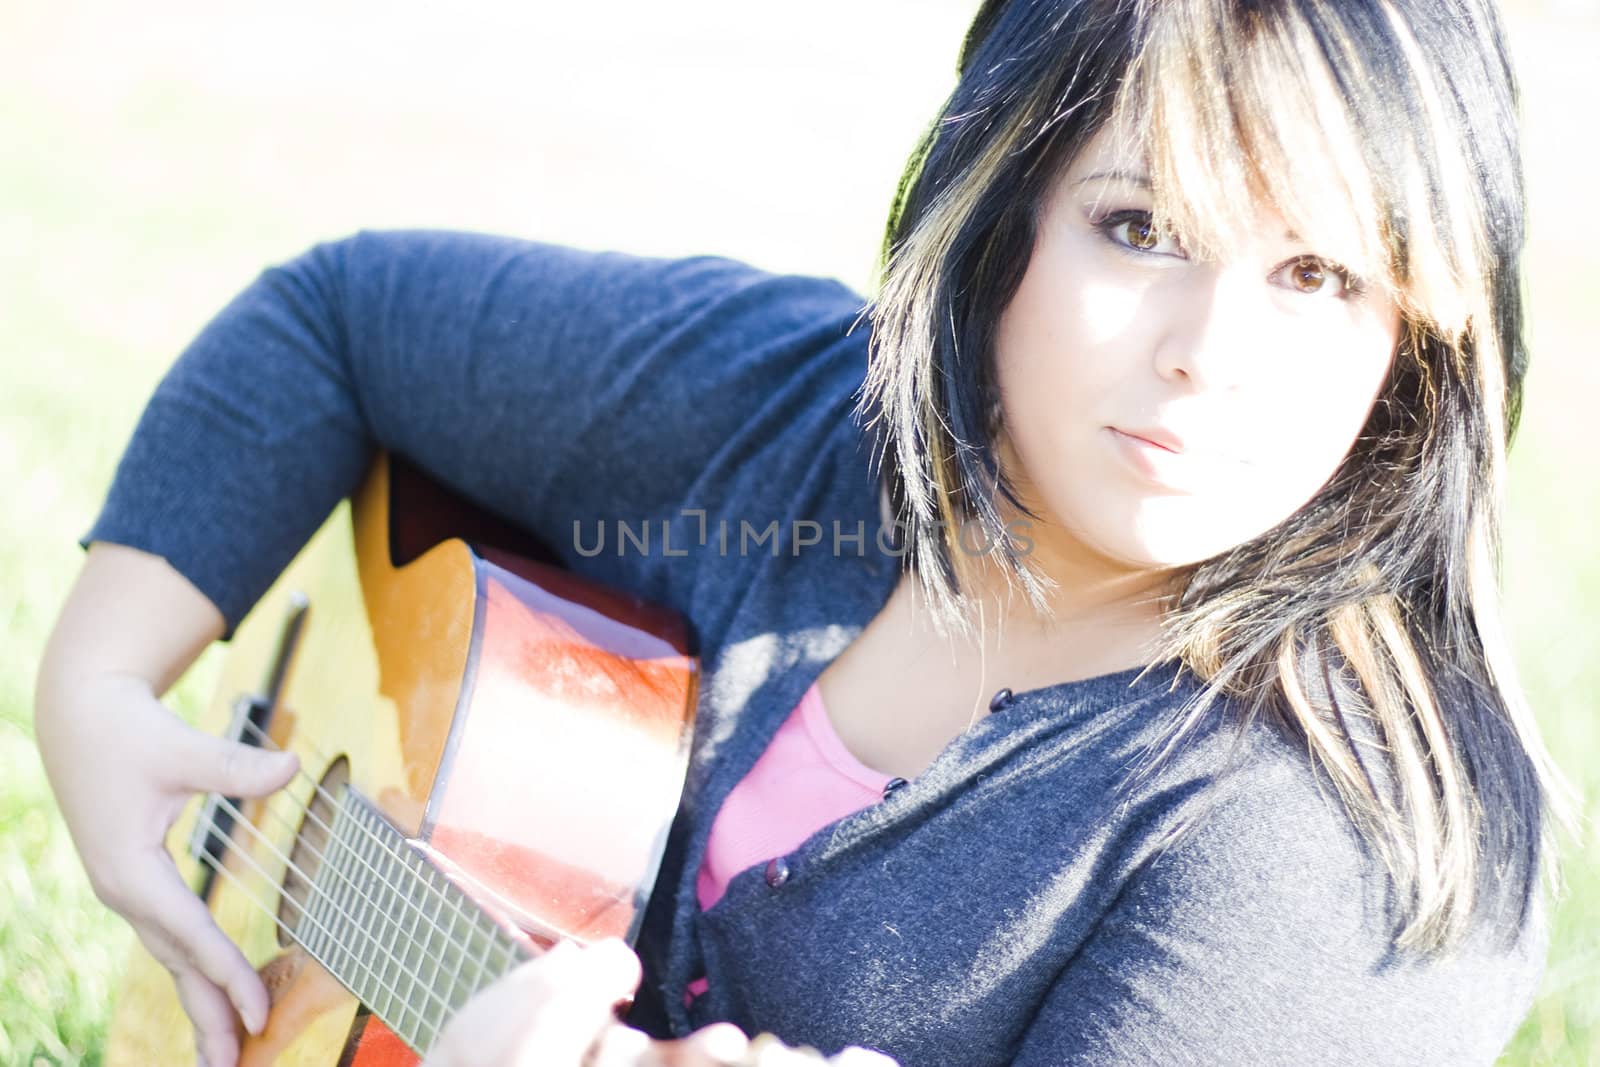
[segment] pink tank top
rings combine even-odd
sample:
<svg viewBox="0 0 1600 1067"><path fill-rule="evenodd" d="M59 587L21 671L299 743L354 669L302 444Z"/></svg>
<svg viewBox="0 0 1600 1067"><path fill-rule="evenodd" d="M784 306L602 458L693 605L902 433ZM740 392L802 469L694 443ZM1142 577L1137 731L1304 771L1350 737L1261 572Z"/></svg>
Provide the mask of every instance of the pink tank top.
<svg viewBox="0 0 1600 1067"><path fill-rule="evenodd" d="M729 881L740 872L793 850L819 829L881 799L890 777L862 764L849 751L831 726L816 683L812 684L749 772L730 792L713 821L704 858L697 877L697 898L703 911L721 898ZM708 980L702 977L688 985L685 1004L708 989Z"/></svg>

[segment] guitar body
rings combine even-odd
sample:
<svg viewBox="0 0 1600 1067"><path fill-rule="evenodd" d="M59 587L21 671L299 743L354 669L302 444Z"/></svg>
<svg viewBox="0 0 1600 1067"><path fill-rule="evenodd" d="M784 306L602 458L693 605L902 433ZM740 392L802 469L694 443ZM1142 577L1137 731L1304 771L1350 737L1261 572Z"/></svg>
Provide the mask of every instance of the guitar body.
<svg viewBox="0 0 1600 1067"><path fill-rule="evenodd" d="M564 572L534 541L446 494L398 456L379 453L359 493L339 507L236 631L202 729L298 753L302 772L282 791L262 800L202 799L175 824L168 845L180 872L203 895L216 922L258 969L272 997L268 1026L258 1037L241 1032L241 1067L399 1067L413 1065L469 995L558 940L635 939L679 800L692 728L697 668L682 621L670 612ZM168 973L136 943L116 999L105 1059L108 1067L194 1063L193 1033Z"/></svg>

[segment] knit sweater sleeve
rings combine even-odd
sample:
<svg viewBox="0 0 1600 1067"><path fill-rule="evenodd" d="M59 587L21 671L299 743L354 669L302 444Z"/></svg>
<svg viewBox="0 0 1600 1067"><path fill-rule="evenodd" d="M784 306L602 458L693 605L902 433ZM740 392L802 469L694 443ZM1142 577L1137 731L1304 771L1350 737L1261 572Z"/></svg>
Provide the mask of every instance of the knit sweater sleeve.
<svg viewBox="0 0 1600 1067"><path fill-rule="evenodd" d="M1542 902L1536 898L1518 922L1475 922L1463 947L1441 959L1410 956L1391 948L1386 880L1334 800L1304 774L1281 765L1245 779L1192 834L1153 859L1124 884L1116 902L1054 981L1015 1057L1013 1067L1213 1064L1492 1065L1531 1005L1542 974L1547 938Z"/></svg>
<svg viewBox="0 0 1600 1067"><path fill-rule="evenodd" d="M578 556L575 523L642 524L704 500L690 500L713 457L730 446L755 447L766 405L802 360L859 310L859 298L833 280L770 274L738 261L708 256L673 259L594 251L505 237L445 231L365 232L317 246L262 273L207 324L156 387L121 458L101 510L79 544L110 540L162 555L221 610L226 622L224 640L335 506L357 486L377 447L402 453L449 487L538 536L597 579L639 586L639 593L671 600L673 577L662 554Z"/></svg>

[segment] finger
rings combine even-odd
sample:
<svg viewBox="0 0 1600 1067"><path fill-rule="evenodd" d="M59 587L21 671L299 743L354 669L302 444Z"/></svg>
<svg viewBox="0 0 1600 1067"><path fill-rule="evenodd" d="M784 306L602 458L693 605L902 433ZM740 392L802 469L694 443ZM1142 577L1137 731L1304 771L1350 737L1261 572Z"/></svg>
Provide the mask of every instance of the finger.
<svg viewBox="0 0 1600 1067"><path fill-rule="evenodd" d="M740 1067L812 1067L827 1060L818 1051L808 1046L797 1048L791 1047L771 1033L761 1033L752 1040L747 1054L740 1062Z"/></svg>
<svg viewBox="0 0 1600 1067"><path fill-rule="evenodd" d="M239 1052L237 1026L225 992L190 968L182 967L174 976L180 1003L195 1028L195 1047L200 1063L208 1067L235 1067Z"/></svg>
<svg viewBox="0 0 1600 1067"><path fill-rule="evenodd" d="M664 1067L729 1067L742 1063L749 1050L750 1040L739 1027L731 1023L721 1022L706 1026L679 1040L659 1044L656 1051Z"/></svg>
<svg viewBox="0 0 1600 1067"><path fill-rule="evenodd" d="M899 1067L897 1061L883 1053L857 1046L849 1046L828 1060L828 1063L842 1067Z"/></svg>
<svg viewBox="0 0 1600 1067"><path fill-rule="evenodd" d="M193 970L225 994L225 1000L252 1033L259 1033L265 1024L270 1002L264 983L236 945L219 928L204 903L181 881L169 856L161 851L158 858L142 873L138 885L131 894L130 919L159 935L152 952L165 944L170 958L161 960L171 970ZM232 1035L235 1024L233 1014L229 1014L227 1031Z"/></svg>
<svg viewBox="0 0 1600 1067"><path fill-rule="evenodd" d="M513 1061L515 1067L582 1063L591 1053L607 1028L618 1025L613 1006L617 1000L634 994L642 978L642 969L632 949L620 938L607 938L576 951L542 957L547 966L539 969L538 991L544 995Z"/></svg>
<svg viewBox="0 0 1600 1067"><path fill-rule="evenodd" d="M583 948L564 940L516 968L470 1000L451 1020L429 1053L428 1067L453 1067L458 1062L509 1064L576 1064L606 1026L617 1024L612 1004L636 991L643 974L637 958L625 942L615 938Z"/></svg>
<svg viewBox="0 0 1600 1067"><path fill-rule="evenodd" d="M581 1062L581 1067L676 1067L675 1061L658 1056L654 1047L655 1043L643 1032L620 1023L613 1023L606 1026Z"/></svg>
<svg viewBox="0 0 1600 1067"><path fill-rule="evenodd" d="M583 966L579 946L563 940L532 959L521 964L472 998L454 1015L429 1051L422 1067L456 1067L472 1062L510 1064L530 1040L548 1040L551 1025L541 1020L555 991L582 985Z"/></svg>
<svg viewBox="0 0 1600 1067"><path fill-rule="evenodd" d="M230 796L255 797L267 795L281 788L291 780L299 767L298 757L292 752L267 749L221 738L179 723L180 740L175 748L179 754L164 785L189 791L215 792Z"/></svg>
<svg viewBox="0 0 1600 1067"><path fill-rule="evenodd" d="M636 954L628 944L620 938L610 937L591 944L584 950L593 978L602 988L619 990L616 1000L634 996L642 979L642 966Z"/></svg>

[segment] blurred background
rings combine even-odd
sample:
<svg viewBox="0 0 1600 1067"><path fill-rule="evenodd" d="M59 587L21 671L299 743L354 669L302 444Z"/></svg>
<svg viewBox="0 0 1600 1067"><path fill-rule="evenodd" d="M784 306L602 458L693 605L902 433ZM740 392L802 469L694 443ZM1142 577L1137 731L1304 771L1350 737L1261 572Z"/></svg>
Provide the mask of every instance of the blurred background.
<svg viewBox="0 0 1600 1067"><path fill-rule="evenodd" d="M956 53L977 0L814 0L799 6L734 2L571 4L386 0L219 5L180 0L151 9L62 1L9 7L0 39L0 342L0 553L0 1064L96 1064L130 930L94 899L53 803L32 740L32 683L43 641L83 556L75 541L89 527L144 401L192 334L263 268L320 241L367 227L451 227L653 254L723 253L778 271L833 275L867 295L884 220L905 157L953 83ZM1510 34L1523 81L1532 245L1527 288L1533 356L1521 433L1513 450L1504 588L1522 676L1558 760L1600 816L1600 658L1595 657L1600 568L1591 527L1600 515L1600 481L1591 458L1599 368L1590 314L1600 296L1600 212L1594 211L1600 1L1523 0L1509 4ZM1592 822L1566 855L1572 891L1556 905L1552 951L1538 1000L1502 1064L1600 1064L1600 832ZM223 646L212 647L167 700L191 720L209 698Z"/></svg>

